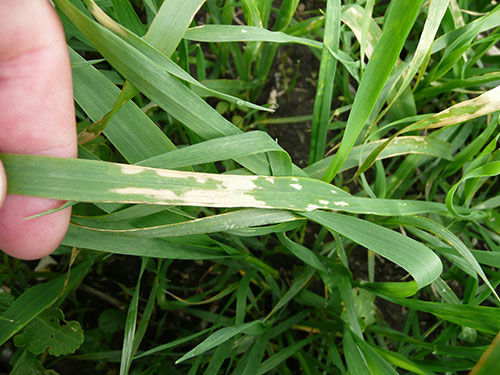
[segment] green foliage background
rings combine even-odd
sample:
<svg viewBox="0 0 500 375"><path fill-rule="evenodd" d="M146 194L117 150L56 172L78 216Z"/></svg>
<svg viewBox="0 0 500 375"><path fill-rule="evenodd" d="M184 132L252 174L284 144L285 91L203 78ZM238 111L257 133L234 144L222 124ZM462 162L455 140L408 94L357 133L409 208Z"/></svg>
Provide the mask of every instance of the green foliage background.
<svg viewBox="0 0 500 375"><path fill-rule="evenodd" d="M499 297L494 290L500 282L500 217L498 129L500 104L500 7L490 0L367 1L169 0L54 0L66 33L72 68L78 121L79 159L73 160L0 154L8 176L10 193L63 199L73 206L73 219L65 239L52 257L56 262L43 271L5 256L1 265L0 342L15 351L11 374L63 374L65 362L94 374L429 374L492 373L498 370ZM282 135L307 120L303 133L310 133L306 161L291 160L296 153L271 137L269 126L279 126ZM273 112L281 101L293 99L306 82L314 82L314 105L298 104L305 115L280 117ZM305 77L296 62L288 72L285 66L295 47L318 62Z"/></svg>

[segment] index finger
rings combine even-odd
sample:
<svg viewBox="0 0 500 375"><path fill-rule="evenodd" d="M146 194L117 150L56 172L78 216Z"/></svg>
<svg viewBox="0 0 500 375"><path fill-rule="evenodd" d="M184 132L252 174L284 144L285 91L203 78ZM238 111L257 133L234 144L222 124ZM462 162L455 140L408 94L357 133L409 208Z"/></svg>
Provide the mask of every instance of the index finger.
<svg viewBox="0 0 500 375"><path fill-rule="evenodd" d="M65 157L75 157L77 152L71 73L67 48L60 20L48 0L0 0L0 103L0 152L36 154ZM0 211L0 248L11 255L26 259L34 259L47 255L57 247L66 232L70 215L70 208L65 210L30 220L22 220L34 214L59 207L64 202L39 198L8 195Z"/></svg>

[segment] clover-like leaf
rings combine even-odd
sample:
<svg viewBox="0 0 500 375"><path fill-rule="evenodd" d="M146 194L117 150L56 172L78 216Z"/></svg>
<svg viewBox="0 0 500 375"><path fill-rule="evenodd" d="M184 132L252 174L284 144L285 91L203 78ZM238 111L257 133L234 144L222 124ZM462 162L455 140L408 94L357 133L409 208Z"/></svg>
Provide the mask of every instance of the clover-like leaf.
<svg viewBox="0 0 500 375"><path fill-rule="evenodd" d="M356 308L357 317L363 329L369 325L375 323L376 308L374 304L375 295L365 290L361 289L353 289L353 294L354 304ZM347 319L347 315L344 310L341 315L342 319Z"/></svg>
<svg viewBox="0 0 500 375"><path fill-rule="evenodd" d="M77 321L64 321L64 317L63 312L59 309L47 309L29 323L23 330L23 331L14 338L14 342L17 347L25 347L34 354L40 354L47 350L49 354L56 356L73 353L78 349L83 342L84 337L82 328ZM61 320L65 323L61 326Z"/></svg>

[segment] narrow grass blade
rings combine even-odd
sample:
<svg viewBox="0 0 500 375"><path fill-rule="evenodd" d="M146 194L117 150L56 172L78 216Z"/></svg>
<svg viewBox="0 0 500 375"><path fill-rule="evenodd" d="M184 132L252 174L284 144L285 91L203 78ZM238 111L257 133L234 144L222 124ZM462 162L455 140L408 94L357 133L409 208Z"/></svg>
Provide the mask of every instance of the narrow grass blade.
<svg viewBox="0 0 500 375"><path fill-rule="evenodd" d="M236 307L235 322L236 325L243 324L247 313L247 299L249 294L250 288L250 282L255 278L256 274L255 272L246 272L243 276L238 284Z"/></svg>
<svg viewBox="0 0 500 375"><path fill-rule="evenodd" d="M145 35L146 29L137 15L133 8L131 4L128 0L111 0L118 22L136 34L140 36Z"/></svg>
<svg viewBox="0 0 500 375"><path fill-rule="evenodd" d="M332 262L331 259L327 259L329 266L329 272L321 272L320 274L324 283L332 293L338 287L344 308L344 309L347 314L347 323L350 328L358 337L363 338L361 327L358 320L358 315L353 294L351 282L352 278L348 270L342 265Z"/></svg>
<svg viewBox="0 0 500 375"><path fill-rule="evenodd" d="M216 347L214 352L210 359L208 365L204 371L204 375L215 375L220 374L220 371L225 359L232 355L231 351L233 344L233 340L231 339L221 344Z"/></svg>
<svg viewBox="0 0 500 375"><path fill-rule="evenodd" d="M205 25L188 29L184 35L184 39L200 42L250 42L255 41L279 43L296 43L301 44L318 49L322 49L322 43L311 39L292 36L279 31L270 31L260 27L252 26L224 25Z"/></svg>
<svg viewBox="0 0 500 375"><path fill-rule="evenodd" d="M133 355L135 355L145 335L151 319L155 306L156 302L156 298L159 291L159 273L160 267L162 263L160 261L158 268L148 299L135 333L132 350Z"/></svg>
<svg viewBox="0 0 500 375"><path fill-rule="evenodd" d="M371 167L382 151L398 136L406 132L424 129L432 129L455 125L472 119L481 116L500 110L500 86L486 92L475 98L457 104L437 114L419 121L400 130L387 139L370 154L359 168L355 176L359 175Z"/></svg>
<svg viewBox="0 0 500 375"><path fill-rule="evenodd" d="M454 40L448 44L441 59L428 74L425 81L429 83L441 77L445 74L461 59L464 52L470 48L472 40L479 34L483 26L491 21L495 22L499 12L500 12L500 6L495 7L495 8L476 22L472 22L468 24L466 30Z"/></svg>
<svg viewBox="0 0 500 375"><path fill-rule="evenodd" d="M128 309L126 322L124 330L124 336L120 366L120 375L128 375L132 361L136 326L138 311L139 296L141 281L144 272L148 261L148 258L142 258L141 262L141 266L135 289Z"/></svg>
<svg viewBox="0 0 500 375"><path fill-rule="evenodd" d="M101 24L121 37L132 46L159 65L163 67L166 71L176 77L197 87L205 96L212 95L232 103L254 109L272 112L272 109L260 106L218 91L212 89L204 85L195 79L178 65L168 58L166 54L161 54L157 49L123 27L119 24L115 22L102 11L95 3L91 2L91 11L96 18Z"/></svg>
<svg viewBox="0 0 500 375"><path fill-rule="evenodd" d="M365 282L363 281L359 283L359 287L360 286L374 292L377 292L394 296L399 297L409 297L414 295L418 290L418 286L414 281L406 282Z"/></svg>
<svg viewBox="0 0 500 375"><path fill-rule="evenodd" d="M372 16L375 0L368 0L365 6L364 10L364 14L362 26L362 30L360 42L360 71L362 76L365 66L365 51L367 43L366 42L369 26L371 26Z"/></svg>
<svg viewBox="0 0 500 375"><path fill-rule="evenodd" d="M11 364L13 365L12 369L9 374L12 375L23 375L33 373L35 364L38 357L27 349L24 349L20 354L16 351L16 358L13 358Z"/></svg>
<svg viewBox="0 0 500 375"><path fill-rule="evenodd" d="M500 252L496 251L473 250L472 250L471 251L471 252L479 263L482 264L498 268L500 268Z"/></svg>
<svg viewBox="0 0 500 375"><path fill-rule="evenodd" d="M210 216L189 221L143 228L123 229L112 229L99 227L101 222L90 219L75 219L74 221L83 228L100 232L131 235L132 236L152 238L182 236L207 233L223 232L246 228L254 226L266 225L297 220L299 217L289 211L279 210L243 209L222 214Z"/></svg>
<svg viewBox="0 0 500 375"><path fill-rule="evenodd" d="M263 328L263 322L259 320L254 321L235 326L222 328L212 334L206 339L201 343L180 358L174 363L178 364L188 359L198 356L215 347L223 343L237 335L244 332Z"/></svg>
<svg viewBox="0 0 500 375"><path fill-rule="evenodd" d="M155 214L166 210L170 210L171 208L163 206L155 206L135 205L118 211L116 211L110 214L94 216L85 217L84 215L83 218L88 218L100 222L116 222L125 220L129 220L146 216ZM194 217L186 215L187 218L193 219ZM75 215L72 217L79 218L83 216L79 216Z"/></svg>
<svg viewBox="0 0 500 375"><path fill-rule="evenodd" d="M481 33L490 29L500 26L500 6L497 6L485 15L471 22L464 26L457 29L452 30L438 38L435 42L432 47L432 52L433 54L442 50L453 43L453 42L467 33Z"/></svg>
<svg viewBox="0 0 500 375"><path fill-rule="evenodd" d="M493 293L500 303L500 297L496 294L495 290L491 284L480 266L465 244L453 233L448 229L436 222L429 219L418 217L412 217L410 218L403 218L391 219L395 222L405 225L412 225L430 232L437 236L442 238L456 249L457 251L483 280Z"/></svg>
<svg viewBox="0 0 500 375"><path fill-rule="evenodd" d="M235 373L238 373L242 375L253 375L257 373L259 368L267 346L269 338L267 333L262 334L264 335L259 336L252 347L248 353L247 361L244 368L241 369L241 372L237 372L238 368L235 369Z"/></svg>
<svg viewBox="0 0 500 375"><path fill-rule="evenodd" d="M129 163L133 163L176 149L174 145L150 118L133 102L129 100L112 119L104 130L104 134ZM75 100L93 121L97 121L110 111L115 103L120 91L112 82L74 51L70 49L70 56L72 67ZM94 89L99 86L99 90Z"/></svg>
<svg viewBox="0 0 500 375"><path fill-rule="evenodd" d="M238 284L231 284L221 291L214 295L204 300L198 301L197 299L196 301L184 299L179 297L172 293L168 291L166 291L166 293L175 299L183 304L193 306L207 304L217 301L231 293L232 293L238 288Z"/></svg>
<svg viewBox="0 0 500 375"><path fill-rule="evenodd" d="M368 375L372 374L368 367L365 359L362 353L356 344L354 340L354 336L350 331L350 330L347 326L344 330L343 341L343 349L346 362L350 374Z"/></svg>
<svg viewBox="0 0 500 375"><path fill-rule="evenodd" d="M139 89L181 122L203 138L208 139L240 133L241 131L223 117L209 105L180 82L169 74L159 65L116 35L88 18L66 0L56 0L57 5L78 25L86 35L111 64ZM253 156L238 160L241 164L253 165L257 168L261 168L263 174L269 173L267 160L261 157Z"/></svg>
<svg viewBox="0 0 500 375"><path fill-rule="evenodd" d="M419 69L424 62L426 57L429 53L436 34L446 11L450 0L432 0L429 5L428 15L418 44L414 54L413 54L409 65L405 69L402 75L405 78L398 88L387 108L388 110L408 86Z"/></svg>
<svg viewBox="0 0 500 375"><path fill-rule="evenodd" d="M448 160L452 160L451 147L450 143L438 139L434 137L406 136L395 138L382 152L377 155L376 161L403 155L416 154L427 155ZM375 149L386 141L386 139L382 139L353 147L340 170L344 171L357 166L371 154ZM304 171L311 177L319 179L325 172L335 157L334 154L304 168Z"/></svg>
<svg viewBox="0 0 500 375"><path fill-rule="evenodd" d="M151 24L144 38L144 40L154 46L165 55L169 57L175 50L195 15L206 0L192 0L188 1L168 0L164 0L155 18Z"/></svg>
<svg viewBox="0 0 500 375"><path fill-rule="evenodd" d="M258 370L257 375L262 375L269 372L276 367L281 363L307 345L320 336L311 336L311 337L304 339L286 347L267 359L260 365Z"/></svg>
<svg viewBox="0 0 500 375"><path fill-rule="evenodd" d="M360 45L364 43L364 53L369 59L373 53L375 46L380 38L382 32L377 24L371 17L367 18L364 10L361 6L356 4L342 9L341 19L353 32ZM363 27L367 27L365 36L363 37Z"/></svg>
<svg viewBox="0 0 500 375"><path fill-rule="evenodd" d="M471 161L476 154L479 154L483 147L488 141L497 128L498 124L498 121L493 122L484 129L482 133L473 140L466 146L455 155L452 162L446 166L442 174L444 178L455 173L467 163ZM491 154L491 151L487 150L488 146L483 150ZM500 132L496 137L495 144L500 136ZM492 146L493 150L494 150L495 146Z"/></svg>
<svg viewBox="0 0 500 375"><path fill-rule="evenodd" d="M357 218L345 215L329 212L316 211L300 214L314 221L333 231L338 233L369 249L395 263L410 273L417 284L419 289L433 282L442 273L442 264L439 258L429 248L418 242L408 237L373 223Z"/></svg>
<svg viewBox="0 0 500 375"><path fill-rule="evenodd" d="M325 19L325 28L323 40L323 47L314 104L313 119L311 126L311 138L309 158L309 164L322 159L325 151L328 126L330 118L331 106L336 68L336 60L332 54L327 50L327 47L334 51L338 51L340 28L340 0L328 0L327 5Z"/></svg>
<svg viewBox="0 0 500 375"><path fill-rule="evenodd" d="M476 306L457 304L450 304L439 302L422 301L414 299L407 299L395 297L391 297L380 294L379 296L392 302L413 309L430 313L440 318L461 326L470 327L489 334L497 334L500 330L500 309L494 307Z"/></svg>
<svg viewBox="0 0 500 375"><path fill-rule="evenodd" d="M279 233L278 237L281 243L294 255L305 263L318 270L321 271L327 272L327 268L325 266L317 256L317 255L307 248L299 244L292 241L283 233Z"/></svg>
<svg viewBox="0 0 500 375"><path fill-rule="evenodd" d="M261 153L277 153L276 158L283 160L282 165L284 175L288 175L292 174L292 166L290 156L274 141L270 138L268 134L260 131L250 132L219 138L202 142L144 160L136 164L152 167L173 169L218 161L233 159L234 160L250 155ZM257 169L251 172L258 173Z"/></svg>
<svg viewBox="0 0 500 375"><path fill-rule="evenodd" d="M294 281L290 287L283 295L272 309L264 319L265 322L278 311L284 307L305 287L317 271L312 267L307 267Z"/></svg>
<svg viewBox="0 0 500 375"><path fill-rule="evenodd" d="M363 355L363 357L369 370L370 374L379 374L396 375L398 374L392 366L382 357L367 343L357 336L353 335L353 337L356 343ZM348 333L352 335L352 333Z"/></svg>
<svg viewBox="0 0 500 375"><path fill-rule="evenodd" d="M151 239L127 236L98 232L78 227L74 225L70 225L62 244L67 246L90 249L108 253L151 257L163 259L184 259L188 260L201 259L215 259L232 257L218 247L214 247L191 244L187 244L159 239Z"/></svg>
<svg viewBox="0 0 500 375"><path fill-rule="evenodd" d="M383 32L375 48L359 86L349 117L338 153L322 179L325 181L330 182L340 169L355 143L369 116L386 81L389 76L403 46L405 40L419 12L422 1L402 0L391 4L386 17Z"/></svg>
<svg viewBox="0 0 500 375"><path fill-rule="evenodd" d="M487 375L496 373L500 372L500 333L499 333L475 366L470 373L470 375Z"/></svg>
<svg viewBox="0 0 500 375"><path fill-rule="evenodd" d="M436 98L439 94L452 91L457 91L460 89L464 89L472 87L479 87L491 82L494 83L500 81L500 72L495 71L479 75L468 77L461 79L443 80L444 82L439 81L434 85L420 89L415 95L415 100L421 100L427 98Z"/></svg>
<svg viewBox="0 0 500 375"><path fill-rule="evenodd" d="M103 131L107 126L111 120L127 102L131 100L134 96L138 94L137 90L127 81L126 81L113 107L110 112L106 113L101 119L95 122L88 127L82 131L78 133L77 140L79 145L82 145L91 141L97 138Z"/></svg>
<svg viewBox="0 0 500 375"><path fill-rule="evenodd" d="M469 216L467 215L462 215L456 212L455 207L453 201L454 195L459 186L465 181L469 179L476 178L496 176L500 174L500 161L493 161L472 170L468 172L455 184L451 187L446 196L446 205L450 212L459 217L466 218Z"/></svg>
<svg viewBox="0 0 500 375"><path fill-rule="evenodd" d="M233 230L229 232L233 234L242 237L246 237L263 236L274 233L280 233L288 231L297 229L302 224L300 220L296 220L296 221L277 224L259 227L248 228L239 230Z"/></svg>
<svg viewBox="0 0 500 375"><path fill-rule="evenodd" d="M163 351L177 347L197 338L211 331L215 328L219 327L215 326L195 333L155 347L148 350L139 354L133 358L134 360L148 356Z"/></svg>

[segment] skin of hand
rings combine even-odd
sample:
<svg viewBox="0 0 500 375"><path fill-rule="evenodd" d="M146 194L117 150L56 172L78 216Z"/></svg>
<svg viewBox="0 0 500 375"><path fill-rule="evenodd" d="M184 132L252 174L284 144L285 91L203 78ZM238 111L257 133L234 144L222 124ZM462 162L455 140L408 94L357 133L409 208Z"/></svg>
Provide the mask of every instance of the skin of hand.
<svg viewBox="0 0 500 375"><path fill-rule="evenodd" d="M77 149L71 73L68 52L62 27L57 14L48 0L0 0L0 152L8 153L33 154L60 157L76 157ZM0 249L12 256L24 259L35 259L48 255L59 245L68 227L70 215L70 208L31 220L22 220L27 217L51 209L59 207L65 202L40 198L7 195L4 200L6 180L3 167L0 168Z"/></svg>

